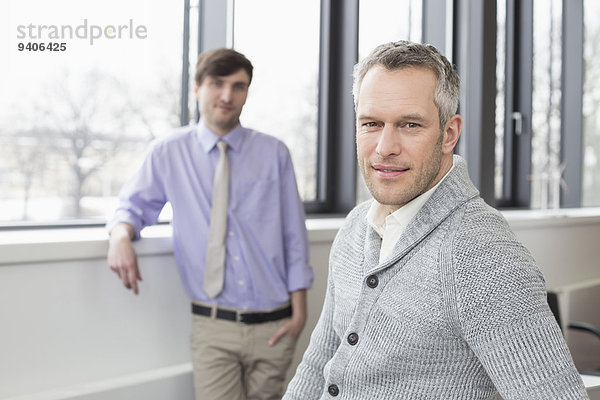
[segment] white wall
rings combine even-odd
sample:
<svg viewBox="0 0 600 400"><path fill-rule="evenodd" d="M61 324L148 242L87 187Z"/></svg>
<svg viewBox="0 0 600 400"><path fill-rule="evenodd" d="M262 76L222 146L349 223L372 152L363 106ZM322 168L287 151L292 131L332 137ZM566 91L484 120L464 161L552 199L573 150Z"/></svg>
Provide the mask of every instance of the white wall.
<svg viewBox="0 0 600 400"><path fill-rule="evenodd" d="M153 227L144 232L145 239L136 243L143 279L138 297L126 290L106 265L105 255L107 248L105 232L99 229L0 232L0 399L44 400L59 399L112 400L117 399L192 399L189 357L190 303L182 287L171 250L169 227ZM309 294L310 307L306 330L300 338L294 366L298 364L309 339L310 329L316 322L324 294L328 252L340 221L318 220L313 223L310 235L311 265L315 268L316 277L313 288Z"/></svg>
<svg viewBox="0 0 600 400"><path fill-rule="evenodd" d="M188 344L190 324L189 302L182 288L171 251L168 227L155 227L144 232L146 238L136 244L144 279L138 297L126 290L105 264L106 242L103 231L98 229L36 232L0 232L0 398L13 400L56 399L105 400L141 398L148 399L192 399ZM528 213L507 213L517 234L531 250L543 269L550 288L600 281L600 245L600 216L581 215L553 216ZM311 260L315 273L315 283L309 294L309 318L306 329L300 339L291 375L301 357L320 312L325 289L329 248L341 220L308 220Z"/></svg>
<svg viewBox="0 0 600 400"><path fill-rule="evenodd" d="M0 398L73 386L188 362L189 303L181 289L171 255L142 256L139 261L143 266L144 281L141 294L136 297L122 287L116 277L106 266L105 260L94 254L90 259L58 261L46 263L29 263L0 266Z"/></svg>
<svg viewBox="0 0 600 400"><path fill-rule="evenodd" d="M591 283L600 284L600 209L574 209L554 212L536 212L514 211L504 213L518 238L529 248L543 272L546 279L547 286L551 289L558 289L562 287Z"/></svg>

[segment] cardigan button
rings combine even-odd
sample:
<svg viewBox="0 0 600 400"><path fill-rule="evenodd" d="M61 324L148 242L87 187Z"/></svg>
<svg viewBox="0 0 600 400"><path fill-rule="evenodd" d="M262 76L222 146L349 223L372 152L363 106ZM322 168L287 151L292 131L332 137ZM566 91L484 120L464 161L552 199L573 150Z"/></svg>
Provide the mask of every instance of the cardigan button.
<svg viewBox="0 0 600 400"><path fill-rule="evenodd" d="M378 277L375 275L370 275L367 279L367 286L372 289L377 287L378 285Z"/></svg>
<svg viewBox="0 0 600 400"><path fill-rule="evenodd" d="M358 342L359 337L357 333L352 333L348 335L347 340L349 344L353 346L354 345Z"/></svg>
<svg viewBox="0 0 600 400"><path fill-rule="evenodd" d="M328 392L332 397L338 396L339 392L339 389L337 385L333 384L328 387Z"/></svg>

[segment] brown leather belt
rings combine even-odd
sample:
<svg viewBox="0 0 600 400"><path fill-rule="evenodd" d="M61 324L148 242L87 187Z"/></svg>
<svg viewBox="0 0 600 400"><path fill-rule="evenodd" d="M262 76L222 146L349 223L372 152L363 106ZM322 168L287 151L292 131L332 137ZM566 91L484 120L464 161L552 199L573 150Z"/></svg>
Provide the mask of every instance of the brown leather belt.
<svg viewBox="0 0 600 400"><path fill-rule="evenodd" d="M233 310L223 309L218 307L213 308L192 303L192 311L194 314L208 317L212 317L213 309L215 309L215 318L220 319L244 323L245 324L252 324L275 321L292 316L292 309L291 305L287 307L270 312L241 312Z"/></svg>

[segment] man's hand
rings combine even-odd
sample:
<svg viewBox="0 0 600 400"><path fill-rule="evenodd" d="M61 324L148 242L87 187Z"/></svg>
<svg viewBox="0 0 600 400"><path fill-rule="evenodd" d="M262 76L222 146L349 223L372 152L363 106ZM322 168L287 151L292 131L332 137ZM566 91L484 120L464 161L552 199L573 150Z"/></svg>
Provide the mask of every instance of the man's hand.
<svg viewBox="0 0 600 400"><path fill-rule="evenodd" d="M137 282L142 280L137 261L137 256L133 247L131 239L134 235L134 230L130 225L122 223L113 228L110 235L108 255L108 265L119 277L122 281L125 287L132 290L137 295L139 292Z"/></svg>
<svg viewBox="0 0 600 400"><path fill-rule="evenodd" d="M282 336L287 335L291 337L295 340L299 337L304 327L305 323L305 319L296 318L296 321L293 317L291 319L278 329L276 333L270 338L268 342L269 346L274 346L277 342Z"/></svg>
<svg viewBox="0 0 600 400"><path fill-rule="evenodd" d="M287 335L296 340L300 335L306 323L306 290L302 289L291 293L291 301L293 313L291 319L279 328L271 337L268 342L269 346L274 346L282 336Z"/></svg>

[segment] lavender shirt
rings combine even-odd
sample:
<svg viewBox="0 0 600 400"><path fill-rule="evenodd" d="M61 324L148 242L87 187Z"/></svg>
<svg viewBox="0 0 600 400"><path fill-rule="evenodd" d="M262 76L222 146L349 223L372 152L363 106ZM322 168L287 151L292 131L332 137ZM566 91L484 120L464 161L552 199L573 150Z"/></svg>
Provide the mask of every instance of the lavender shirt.
<svg viewBox="0 0 600 400"><path fill-rule="evenodd" d="M159 213L168 200L174 209L172 221L174 252L185 289L191 298L202 302L252 310L266 310L278 307L289 300L289 293L312 286L313 271L308 262L308 245L303 206L299 198L293 168L287 147L278 139L239 125L222 139L227 142L230 165L230 198L229 202L225 278L223 291L213 300L204 293L202 286L212 199L212 182L219 154L216 144L219 138L201 123L197 125L179 128L170 136L154 143L139 171L125 184L120 193L120 204L108 229L120 222L125 222L134 227L137 237L143 227L156 223Z"/></svg>

